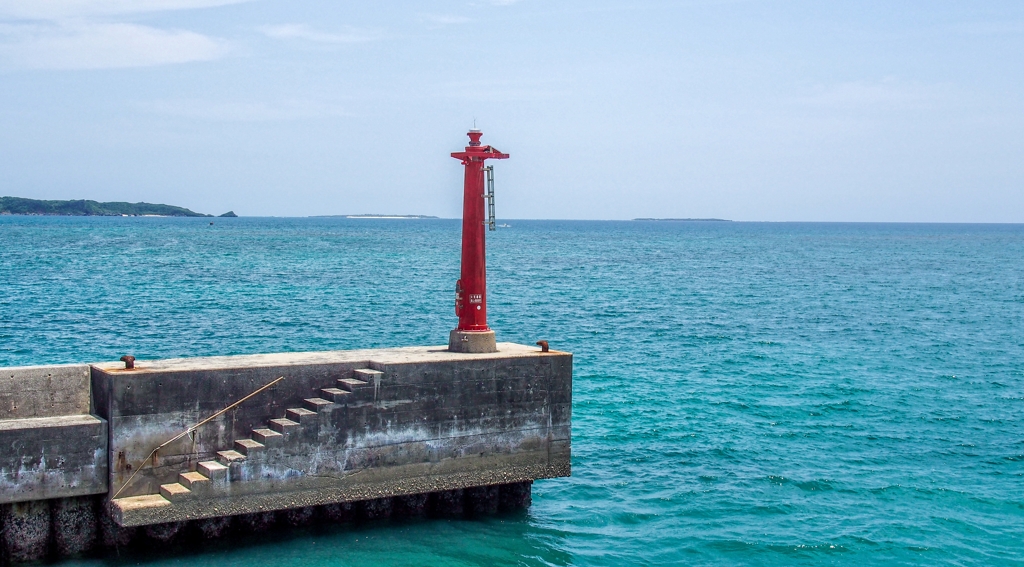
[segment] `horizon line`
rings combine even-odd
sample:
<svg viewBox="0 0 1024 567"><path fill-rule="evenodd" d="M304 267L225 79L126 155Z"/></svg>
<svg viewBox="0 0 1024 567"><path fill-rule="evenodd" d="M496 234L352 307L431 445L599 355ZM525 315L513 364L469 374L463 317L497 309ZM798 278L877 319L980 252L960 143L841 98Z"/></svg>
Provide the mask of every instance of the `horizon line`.
<svg viewBox="0 0 1024 567"><path fill-rule="evenodd" d="M498 222L543 221L594 222L616 222L631 223L635 222L680 223L697 223L792 224L904 224L995 225L1022 225L1024 221L944 221L922 220L748 220L722 219L662 219L641 217L629 219L591 219L569 218L513 218L499 219ZM377 216L353 215L247 215L238 214L235 218L328 219L359 220L408 220L431 221L443 220L462 221L461 217L445 217L429 215L383 215ZM105 218L169 218L201 220L217 219L228 220L233 217L221 217L214 215L199 217L160 215L130 215L126 217L121 215L49 215L0 213L0 218L9 217L26 217Z"/></svg>

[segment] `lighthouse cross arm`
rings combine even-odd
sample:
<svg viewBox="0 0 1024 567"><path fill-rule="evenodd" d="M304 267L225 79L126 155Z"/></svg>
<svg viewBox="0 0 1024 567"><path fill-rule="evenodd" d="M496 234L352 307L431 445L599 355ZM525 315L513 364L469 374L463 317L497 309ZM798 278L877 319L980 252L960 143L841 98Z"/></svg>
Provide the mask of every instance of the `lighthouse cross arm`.
<svg viewBox="0 0 1024 567"><path fill-rule="evenodd" d="M473 151L454 152L450 156L465 162L472 159L482 161L488 159L509 159L509 154L503 153L496 149L490 146L484 146L476 148L472 148Z"/></svg>

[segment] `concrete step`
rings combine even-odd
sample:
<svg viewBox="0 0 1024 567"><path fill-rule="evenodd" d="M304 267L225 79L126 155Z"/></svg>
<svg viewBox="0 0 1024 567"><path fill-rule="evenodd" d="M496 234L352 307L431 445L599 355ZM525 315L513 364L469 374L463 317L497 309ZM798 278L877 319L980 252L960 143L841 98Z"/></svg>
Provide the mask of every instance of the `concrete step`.
<svg viewBox="0 0 1024 567"><path fill-rule="evenodd" d="M160 495L167 500L171 502L185 498L191 495L191 491L184 486L178 483L172 483L168 484L160 485Z"/></svg>
<svg viewBox="0 0 1024 567"><path fill-rule="evenodd" d="M252 429L252 438L256 441L268 447L276 447L281 445L284 440L284 436L280 433L271 429L265 428Z"/></svg>
<svg viewBox="0 0 1024 567"><path fill-rule="evenodd" d="M317 421L316 417L317 413L305 408L289 408L286 413L288 419L304 425L310 423L315 424Z"/></svg>
<svg viewBox="0 0 1024 567"><path fill-rule="evenodd" d="M294 432L298 430L300 423L287 418L281 418L277 419L273 419L269 421L270 428L279 433L286 434Z"/></svg>
<svg viewBox="0 0 1024 567"><path fill-rule="evenodd" d="M210 486L210 479L201 473L197 472L180 473L178 479L178 484L183 486L193 492L202 491Z"/></svg>
<svg viewBox="0 0 1024 567"><path fill-rule="evenodd" d="M159 494L146 495L131 497L125 497L111 500L110 504L115 511L119 512L123 510L145 510L170 506L171 502Z"/></svg>
<svg viewBox="0 0 1024 567"><path fill-rule="evenodd" d="M260 442L250 439L241 439L234 442L235 450L248 457L250 457L259 452L265 449L265 446Z"/></svg>
<svg viewBox="0 0 1024 567"><path fill-rule="evenodd" d="M333 402L317 397L304 400L304 406L308 409L312 411L318 412L324 409L329 406L333 405Z"/></svg>
<svg viewBox="0 0 1024 567"><path fill-rule="evenodd" d="M220 464L227 466L234 462L244 461L246 459L246 455L240 452L233 450L227 450L225 451L221 451L217 453L218 457L217 458Z"/></svg>
<svg viewBox="0 0 1024 567"><path fill-rule="evenodd" d="M194 494L207 492L213 481L228 481L230 474L230 464L240 462L270 447L279 446L284 440L286 435L299 430L301 425L315 425L317 413L326 407L343 401L354 393L372 387L372 383L378 383L384 373L369 369L358 369L353 371L354 378L344 378L337 380L338 388L325 388L321 390L323 398L317 397L304 399L302 408L291 408L286 411L286 417L268 420L269 428L257 428L252 430L252 439L243 439L234 441L234 450L221 451L217 453L217 461L205 461L198 464L196 472L179 473L178 482L160 486L160 497L171 502Z"/></svg>
<svg viewBox="0 0 1024 567"><path fill-rule="evenodd" d="M353 371L353 378L372 384L379 384L380 379L383 377L383 372L370 369L357 369Z"/></svg>
<svg viewBox="0 0 1024 567"><path fill-rule="evenodd" d="M223 464L215 461L206 461L198 463L197 467L197 471L207 477L213 482L222 481L226 481L228 477L229 468ZM238 454L243 459L244 459L244 455Z"/></svg>
<svg viewBox="0 0 1024 567"><path fill-rule="evenodd" d="M325 398L337 403L344 403L346 397L352 397L352 392L336 388L326 388L321 390L321 392Z"/></svg>
<svg viewBox="0 0 1024 567"><path fill-rule="evenodd" d="M355 392L369 387L368 382L352 378L344 378L337 380L338 387L349 392Z"/></svg>

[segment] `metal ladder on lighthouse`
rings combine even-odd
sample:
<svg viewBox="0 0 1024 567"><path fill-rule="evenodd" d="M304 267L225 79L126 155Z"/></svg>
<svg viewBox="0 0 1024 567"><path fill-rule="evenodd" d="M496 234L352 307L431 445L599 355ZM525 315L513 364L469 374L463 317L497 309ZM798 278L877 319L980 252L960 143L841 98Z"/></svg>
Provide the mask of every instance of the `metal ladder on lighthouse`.
<svg viewBox="0 0 1024 567"><path fill-rule="evenodd" d="M493 166L486 166L484 170L486 174L486 186L487 190L485 197L488 203L488 222L487 222L489 231L496 230L495 204L494 199L494 181Z"/></svg>

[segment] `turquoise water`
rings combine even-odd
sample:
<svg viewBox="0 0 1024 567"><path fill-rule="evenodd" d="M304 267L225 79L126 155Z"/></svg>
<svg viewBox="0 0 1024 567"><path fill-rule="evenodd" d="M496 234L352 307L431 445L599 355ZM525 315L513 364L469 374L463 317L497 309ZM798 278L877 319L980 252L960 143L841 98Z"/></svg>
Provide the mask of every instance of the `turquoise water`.
<svg viewBox="0 0 1024 567"><path fill-rule="evenodd" d="M575 354L573 478L537 482L529 513L480 521L429 521L321 528L260 539L247 546L218 543L191 550L153 550L75 564L277 567L335 565L814 565L827 564L1024 565L1024 225L904 225L511 221L512 228L489 234L490 322L502 339L530 344L541 338ZM459 222L319 219L201 219L0 217L0 365L113 360L126 353L145 358L445 343L453 324L453 285L458 273Z"/></svg>

